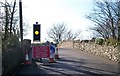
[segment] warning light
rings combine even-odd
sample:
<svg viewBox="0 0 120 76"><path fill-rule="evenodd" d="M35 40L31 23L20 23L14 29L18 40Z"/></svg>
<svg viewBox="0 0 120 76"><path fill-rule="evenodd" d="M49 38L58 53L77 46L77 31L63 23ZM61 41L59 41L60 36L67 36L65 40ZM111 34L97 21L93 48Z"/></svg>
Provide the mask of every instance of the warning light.
<svg viewBox="0 0 120 76"><path fill-rule="evenodd" d="M39 33L39 31L35 31L35 34L38 35Z"/></svg>
<svg viewBox="0 0 120 76"><path fill-rule="evenodd" d="M40 41L40 24L36 23L37 24L33 24L33 41Z"/></svg>

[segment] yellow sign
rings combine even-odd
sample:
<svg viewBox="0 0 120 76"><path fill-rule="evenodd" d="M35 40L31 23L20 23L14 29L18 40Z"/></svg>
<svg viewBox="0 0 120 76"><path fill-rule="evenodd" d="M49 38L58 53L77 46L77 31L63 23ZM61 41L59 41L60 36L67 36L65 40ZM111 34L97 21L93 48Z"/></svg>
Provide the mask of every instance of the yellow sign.
<svg viewBox="0 0 120 76"><path fill-rule="evenodd" d="M35 31L35 34L38 35L39 33L39 31Z"/></svg>

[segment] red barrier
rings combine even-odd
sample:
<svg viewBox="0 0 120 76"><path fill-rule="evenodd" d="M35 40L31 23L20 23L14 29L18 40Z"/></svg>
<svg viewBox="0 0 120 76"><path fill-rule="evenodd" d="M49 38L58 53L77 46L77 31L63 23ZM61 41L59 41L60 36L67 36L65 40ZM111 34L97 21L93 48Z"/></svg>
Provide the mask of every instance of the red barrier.
<svg viewBox="0 0 120 76"><path fill-rule="evenodd" d="M35 45L37 46L34 45L32 48L32 58L49 58L50 56L50 46L39 46Z"/></svg>

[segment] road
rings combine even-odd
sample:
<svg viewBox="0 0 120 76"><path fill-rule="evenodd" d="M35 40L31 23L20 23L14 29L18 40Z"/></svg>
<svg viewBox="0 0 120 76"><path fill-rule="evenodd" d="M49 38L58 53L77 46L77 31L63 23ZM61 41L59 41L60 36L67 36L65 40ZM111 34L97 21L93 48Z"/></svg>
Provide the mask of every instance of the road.
<svg viewBox="0 0 120 76"><path fill-rule="evenodd" d="M47 59L43 59L43 63L39 62L33 63L32 64L28 66L24 66L20 69L19 70L14 76L24 76L22 75L29 76L35 76L44 75L49 76L49 75L53 76L54 74L54 76L58 75L63 76L107 76L112 75L117 76L118 74L118 63L116 62L114 62L110 60L105 59L101 57L95 56L81 51L65 48L60 48L59 51L59 55L60 59L56 60L56 63L48 63L49 60ZM30 59L31 61L31 56Z"/></svg>

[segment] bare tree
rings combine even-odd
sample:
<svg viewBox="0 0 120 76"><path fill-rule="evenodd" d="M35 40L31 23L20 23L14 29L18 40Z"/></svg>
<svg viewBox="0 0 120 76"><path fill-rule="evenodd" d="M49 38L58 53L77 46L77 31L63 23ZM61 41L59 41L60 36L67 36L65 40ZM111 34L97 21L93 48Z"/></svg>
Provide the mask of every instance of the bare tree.
<svg viewBox="0 0 120 76"><path fill-rule="evenodd" d="M117 14L118 10L117 2L115 2L107 0L104 0L100 1L96 1L95 4L96 8L93 9L92 13L91 13L86 17L95 23L95 27L92 28L92 30L96 31L99 35L106 39L110 38L117 39L118 35L117 36L118 31L117 33L118 28L117 25L118 27L117 21L118 23L118 12Z"/></svg>
<svg viewBox="0 0 120 76"><path fill-rule="evenodd" d="M59 24L54 24L52 28L47 32L48 35L54 42L59 43L61 42L65 33L66 29L66 25L63 23Z"/></svg>
<svg viewBox="0 0 120 76"><path fill-rule="evenodd" d="M72 30L69 30L65 35L65 37L64 35L65 40L74 40L80 37L81 30L77 31L76 31L74 34Z"/></svg>
<svg viewBox="0 0 120 76"><path fill-rule="evenodd" d="M23 26L23 34L25 37L28 33L28 30L31 28L28 23L25 23L24 21Z"/></svg>
<svg viewBox="0 0 120 76"><path fill-rule="evenodd" d="M114 11L118 13L116 13L117 17L118 21L117 19L118 31L118 40L120 43L120 1L119 1L116 3L117 11Z"/></svg>
<svg viewBox="0 0 120 76"><path fill-rule="evenodd" d="M12 7L12 3L11 5L8 1L7 3L7 0L5 0L5 4L4 2L0 2L1 7L4 8L3 17L3 21L2 19L3 23L2 21L3 25L3 29L5 33L4 34L4 39L5 41L7 37L8 39L8 35L9 36L12 34L16 34L15 31L15 30L18 31L17 27L18 29L17 24L18 19L16 13L17 13L17 9L15 9L16 5L16 0L14 0L14 3Z"/></svg>
<svg viewBox="0 0 120 76"><path fill-rule="evenodd" d="M7 36L13 35L17 35L18 37L20 33L19 30L19 24L18 23L19 19L18 14L18 10L16 8L17 4L16 6L16 0L15 0L12 2L11 3L6 0L4 1L6 2L0 2L0 7L3 8L4 8L3 17L3 21L2 19L3 23L2 21L3 25L3 27L2 28L4 32L4 36L3 37L4 39L2 40L5 40L9 37ZM24 23L23 27L24 25L23 29L24 35L26 35L28 30L29 29L28 24Z"/></svg>
<svg viewBox="0 0 120 76"><path fill-rule="evenodd" d="M11 32L12 30L13 19L15 11L16 1L17 0L14 0L14 2L13 9L11 13L11 17L10 28L10 35L13 33Z"/></svg>

